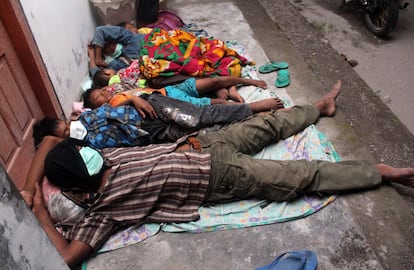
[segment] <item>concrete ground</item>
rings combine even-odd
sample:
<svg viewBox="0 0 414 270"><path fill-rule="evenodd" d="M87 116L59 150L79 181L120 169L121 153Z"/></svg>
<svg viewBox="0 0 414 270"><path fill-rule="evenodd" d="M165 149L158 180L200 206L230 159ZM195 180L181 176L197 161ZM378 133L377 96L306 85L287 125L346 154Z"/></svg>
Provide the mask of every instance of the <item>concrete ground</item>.
<svg viewBox="0 0 414 270"><path fill-rule="evenodd" d="M200 270L223 269L252 269L270 262L281 253L294 250L309 249L315 252L319 260L318 269L414 269L414 218L405 202L392 186L385 186L376 190L340 196L337 200L320 211L306 218L288 222L242 229L198 234L182 233L160 233L140 243L96 256L88 261L86 269L196 269ZM288 62L291 75L291 85L284 89L277 89L272 86L276 78L274 73L259 76L268 83L270 89L282 95L288 94L296 104L310 103L321 96L339 79L343 79L343 91L338 100L339 108L334 118L323 119L316 125L332 142L343 160L352 159L364 159L384 161L397 166L409 165L414 159L414 137L355 72L287 0L231 0L227 1L179 0L166 0L163 5L178 12L187 24L192 22L205 29L216 38L224 40L235 40L244 45L249 53L259 66L270 60Z"/></svg>
<svg viewBox="0 0 414 270"><path fill-rule="evenodd" d="M387 39L378 39L365 27L358 1L350 2L344 5L342 0L309 0L305 1L299 0L289 0L299 9L301 14L315 27L321 31L334 49L352 59L357 60L359 64L353 68L369 86L394 113L409 130L414 134L414 106L414 92L410 86L414 84L414 72L412 48L414 44L414 8L411 3L407 9L400 10L396 28Z"/></svg>

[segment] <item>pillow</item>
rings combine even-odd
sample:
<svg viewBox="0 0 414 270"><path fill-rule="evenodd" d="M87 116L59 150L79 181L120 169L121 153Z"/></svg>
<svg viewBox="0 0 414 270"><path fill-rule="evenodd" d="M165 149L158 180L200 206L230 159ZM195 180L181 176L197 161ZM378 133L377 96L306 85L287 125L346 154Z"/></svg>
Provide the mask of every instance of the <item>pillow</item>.
<svg viewBox="0 0 414 270"><path fill-rule="evenodd" d="M86 210L75 203L62 194L61 190L57 187L51 184L45 176L42 185L43 195L46 206L55 224L55 225L68 226L72 226L82 218Z"/></svg>

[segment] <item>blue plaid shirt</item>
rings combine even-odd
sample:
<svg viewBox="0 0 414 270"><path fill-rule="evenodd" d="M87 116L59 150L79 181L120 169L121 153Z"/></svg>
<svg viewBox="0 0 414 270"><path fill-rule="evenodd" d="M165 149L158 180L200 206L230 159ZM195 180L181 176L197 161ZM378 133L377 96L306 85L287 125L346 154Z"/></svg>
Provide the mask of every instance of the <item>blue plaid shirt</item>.
<svg viewBox="0 0 414 270"><path fill-rule="evenodd" d="M84 140L87 143L91 146L99 149L108 147L133 146L145 144L148 139L148 132L140 128L141 118L138 112L134 107L126 105L124 106L113 107L107 104L105 104L98 108L93 110L83 112L79 118L79 119L88 132Z"/></svg>

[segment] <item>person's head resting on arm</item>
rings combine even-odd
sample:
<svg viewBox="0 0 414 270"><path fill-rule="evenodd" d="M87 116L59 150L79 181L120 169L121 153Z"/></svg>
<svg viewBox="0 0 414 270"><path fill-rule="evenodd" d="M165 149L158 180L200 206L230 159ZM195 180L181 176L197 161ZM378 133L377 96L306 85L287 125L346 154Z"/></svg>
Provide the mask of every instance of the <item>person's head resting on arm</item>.
<svg viewBox="0 0 414 270"><path fill-rule="evenodd" d="M117 41L107 40L109 41L106 41L103 48L102 47L102 52L105 59L106 60L104 60L111 69L118 70L128 67L131 63L131 62L130 58L124 55L123 50L124 46L120 43L115 42Z"/></svg>
<svg viewBox="0 0 414 270"><path fill-rule="evenodd" d="M109 56L115 59L122 55L122 50L123 46L115 41L111 40L107 40L105 43L103 48L102 51L104 55L105 56Z"/></svg>

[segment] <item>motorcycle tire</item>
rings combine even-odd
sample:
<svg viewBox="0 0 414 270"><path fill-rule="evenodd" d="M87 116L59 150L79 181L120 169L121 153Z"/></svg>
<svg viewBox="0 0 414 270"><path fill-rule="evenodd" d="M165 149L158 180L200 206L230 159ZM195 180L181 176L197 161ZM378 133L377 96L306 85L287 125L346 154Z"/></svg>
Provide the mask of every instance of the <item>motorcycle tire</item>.
<svg viewBox="0 0 414 270"><path fill-rule="evenodd" d="M379 38L384 38L388 37L390 33L394 30L397 24L399 11L399 0L379 0L379 6L376 10L372 11L367 10L363 12L364 20L366 27Z"/></svg>

